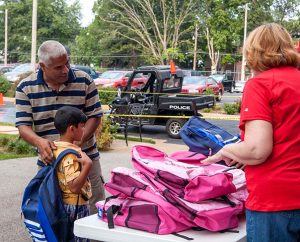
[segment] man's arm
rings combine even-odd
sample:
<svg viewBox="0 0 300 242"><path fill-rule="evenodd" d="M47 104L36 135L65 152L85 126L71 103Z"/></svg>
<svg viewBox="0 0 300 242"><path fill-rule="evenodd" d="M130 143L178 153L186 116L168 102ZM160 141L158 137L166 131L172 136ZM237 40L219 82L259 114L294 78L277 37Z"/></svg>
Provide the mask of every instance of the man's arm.
<svg viewBox="0 0 300 242"><path fill-rule="evenodd" d="M21 125L17 127L18 128L20 136L26 141L32 145L38 148L42 160L45 165L51 163L53 157L53 153L52 150L55 149L56 149L56 147L53 142L46 139L40 137L33 131L31 126Z"/></svg>

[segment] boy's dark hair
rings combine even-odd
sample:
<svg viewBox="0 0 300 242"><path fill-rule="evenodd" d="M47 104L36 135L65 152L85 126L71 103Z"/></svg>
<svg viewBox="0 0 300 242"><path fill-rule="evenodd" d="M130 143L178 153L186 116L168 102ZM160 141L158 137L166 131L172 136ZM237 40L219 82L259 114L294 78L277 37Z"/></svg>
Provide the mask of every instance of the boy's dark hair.
<svg viewBox="0 0 300 242"><path fill-rule="evenodd" d="M78 128L78 124L81 123L85 123L87 120L88 119L86 115L80 110L74 107L69 106L65 106L57 110L54 120L55 129L56 128L60 134L64 134L69 126L73 125Z"/></svg>

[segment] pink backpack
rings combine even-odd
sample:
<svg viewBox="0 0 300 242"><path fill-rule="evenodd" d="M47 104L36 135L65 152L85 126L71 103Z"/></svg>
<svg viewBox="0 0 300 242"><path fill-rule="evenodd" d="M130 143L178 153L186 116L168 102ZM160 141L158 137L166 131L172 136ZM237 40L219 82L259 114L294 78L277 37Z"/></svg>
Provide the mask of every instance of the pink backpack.
<svg viewBox="0 0 300 242"><path fill-rule="evenodd" d="M185 200L192 202L199 202L207 199L214 198L236 192L240 193L244 193L244 196L238 194L238 197L242 196L241 201L244 202L247 196L245 178L244 172L242 170L229 168L218 164L194 166L194 165L179 162L171 158L165 153L152 147L140 145L137 145L132 148L132 159L133 167L144 174L148 175L152 180L158 182L157 186L161 184Z"/></svg>
<svg viewBox="0 0 300 242"><path fill-rule="evenodd" d="M246 190L244 172L238 169L234 169L219 165L203 165L197 166L176 161L165 153L151 147L138 145L132 148L132 159L133 165L137 170L121 167L115 168L111 173L111 180L105 184L105 189L114 196L107 199L105 203L101 202L96 204L99 210L99 217L102 217L112 227L113 223L132 228L160 234L167 234L182 231L194 227L198 227L212 231L220 231L238 227L238 219L237 215L244 212L244 203L248 194Z"/></svg>
<svg viewBox="0 0 300 242"><path fill-rule="evenodd" d="M148 176L134 170L121 167L113 169L111 179L108 183L105 184L105 189L111 194L122 198L131 200L134 199L143 202L155 204L160 208L156 209L157 215L152 215L151 220L154 216L158 217L153 220L159 220L160 216L168 216L167 220L173 219L174 226L172 227L164 226L157 228L156 233L160 234L177 232L181 231L185 228L199 227L213 231L219 231L237 227L238 225L238 220L237 215L243 212L243 202L241 202L232 196L218 198L195 203L189 202L179 197L178 195L161 185L157 186L157 182L154 183ZM123 223L129 215L128 213L121 213L121 215L117 215L114 220L118 225L129 226ZM147 225L139 224L139 229L150 231ZM98 209L103 210L103 205L97 204ZM135 217L139 217L137 213ZM122 218L118 218L118 216L122 216ZM159 211L165 211L163 213Z"/></svg>
<svg viewBox="0 0 300 242"><path fill-rule="evenodd" d="M129 198L114 197L106 202L102 201L97 202L96 206L98 209L98 216L108 223L109 228L114 228L114 224L134 229L136 229L158 234L168 234L172 233L179 232L189 229L190 227L173 219L173 217L169 216L159 205L155 203L142 200L138 200Z"/></svg>
<svg viewBox="0 0 300 242"><path fill-rule="evenodd" d="M201 165L201 161L208 157L205 156L205 155L195 152L191 151L177 151L175 152L170 154L169 157L176 160L180 162L182 162L186 163L200 166Z"/></svg>

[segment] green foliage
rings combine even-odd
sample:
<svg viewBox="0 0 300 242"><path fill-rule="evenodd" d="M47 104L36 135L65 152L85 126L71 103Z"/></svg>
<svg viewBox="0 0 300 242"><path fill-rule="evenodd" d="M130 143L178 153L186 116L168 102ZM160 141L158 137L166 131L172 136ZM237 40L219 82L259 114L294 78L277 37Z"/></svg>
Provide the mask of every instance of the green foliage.
<svg viewBox="0 0 300 242"><path fill-rule="evenodd" d="M213 108L214 111L221 111L223 108L219 105L214 105Z"/></svg>
<svg viewBox="0 0 300 242"><path fill-rule="evenodd" d="M241 107L241 102L242 102L241 98L237 98L239 99L236 99L234 103L236 104L237 109L238 113L240 113Z"/></svg>
<svg viewBox="0 0 300 242"><path fill-rule="evenodd" d="M93 24L93 29L100 33L95 40L93 36L89 35L78 38L78 43L86 43L89 51L97 45L100 51L94 53L106 55L115 55L108 62L106 57L101 57L101 64L107 63L112 67L119 66L121 63L131 68L141 64L164 64L163 53L169 48L177 48L190 33L190 25L193 20L195 12L194 11L195 1L173 1L151 0L149 4L145 4L143 1L121 0L108 0L106 1L98 0L94 7L96 17ZM133 58L125 58L121 59L120 56L125 54L133 56Z"/></svg>
<svg viewBox="0 0 300 242"><path fill-rule="evenodd" d="M163 64L170 56L174 56L177 64L183 67L191 64L193 58L195 26L199 26L197 44L197 60L209 61L207 41L204 32L208 29L214 41L214 50L221 52L220 59L221 68L230 63L235 63L241 59L241 48L243 44L245 5L248 1L248 24L247 29L248 33L261 24L267 22L279 22L289 30L291 34L299 33L300 15L297 0L260 0L256 1L234 0L213 1L209 0L195 1L151 0L149 5L145 1L131 0L96 0L94 6L95 20L86 29L79 26L80 8L78 1L71 5L64 0L38 0L38 23L37 44L40 45L44 40L55 39L70 47L72 55L71 62L86 65L93 64L97 68L107 67L114 68L122 67L135 68L140 65L153 64ZM29 62L31 54L31 24L32 0L3 0L0 6L0 10L8 9L9 22L8 27L9 39L8 43L9 57L9 62ZM4 34L4 18L0 18L0 32ZM0 49L4 49L4 35L0 35Z"/></svg>
<svg viewBox="0 0 300 242"><path fill-rule="evenodd" d="M0 147L4 147L7 146L10 140L9 137L5 136L3 137L2 135L0 138Z"/></svg>
<svg viewBox="0 0 300 242"><path fill-rule="evenodd" d="M239 59L238 57L228 54L224 55L221 59L221 61L220 61L222 65L231 64L236 63Z"/></svg>
<svg viewBox="0 0 300 242"><path fill-rule="evenodd" d="M32 156L36 155L35 148L29 144L25 141L15 135L0 135L0 148L6 152L13 154L20 155Z"/></svg>
<svg viewBox="0 0 300 242"><path fill-rule="evenodd" d="M111 104L114 99L116 96L117 92L112 88L102 88L98 90L99 94L99 98L102 105L104 105Z"/></svg>
<svg viewBox="0 0 300 242"><path fill-rule="evenodd" d="M30 154L34 155L35 154L35 150L33 146L30 145L25 141L21 139L18 139L14 140L10 140L7 146L8 151L12 152L16 154Z"/></svg>
<svg viewBox="0 0 300 242"><path fill-rule="evenodd" d="M224 110L227 114L231 115L239 113L239 107L236 103L228 104L230 103L225 103L224 106Z"/></svg>
<svg viewBox="0 0 300 242"><path fill-rule="evenodd" d="M211 89L207 89L202 93L205 95L214 95L214 91Z"/></svg>
<svg viewBox="0 0 300 242"><path fill-rule="evenodd" d="M105 150L103 151L109 150L113 141L113 136L117 131L117 127L111 124L111 120L105 116L103 116L101 124L96 133L97 144L97 148L100 150Z"/></svg>
<svg viewBox="0 0 300 242"><path fill-rule="evenodd" d="M213 110L210 108L205 108L201 110L203 113L209 113Z"/></svg>
<svg viewBox="0 0 300 242"><path fill-rule="evenodd" d="M38 0L38 16L37 43L38 47L43 41L50 39L55 39L66 45L73 46L75 38L79 33L81 28L79 23L80 7L78 1L69 6L64 0ZM31 21L32 13L32 0L13 1L5 0L0 6L0 10L8 9L8 31L9 35L8 48L9 52L8 61L13 63L20 62L29 62L31 58L31 39L32 25ZM0 24L0 32L4 33L4 17L1 17ZM0 35L0 49L4 49L4 34Z"/></svg>
<svg viewBox="0 0 300 242"><path fill-rule="evenodd" d="M11 87L11 84L10 83L4 76L0 75L0 93L5 94L8 92Z"/></svg>
<svg viewBox="0 0 300 242"><path fill-rule="evenodd" d="M177 60L181 62L184 61L185 57L184 58L183 52L182 54L178 48L169 48L165 50L162 56L164 60L175 60L173 61Z"/></svg>

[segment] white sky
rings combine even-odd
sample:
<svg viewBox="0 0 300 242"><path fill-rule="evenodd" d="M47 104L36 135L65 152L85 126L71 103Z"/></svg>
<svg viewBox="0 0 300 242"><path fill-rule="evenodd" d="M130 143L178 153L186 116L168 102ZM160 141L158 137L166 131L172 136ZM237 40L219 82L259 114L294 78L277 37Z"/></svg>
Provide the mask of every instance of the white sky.
<svg viewBox="0 0 300 242"><path fill-rule="evenodd" d="M81 25L84 27L88 26L93 20L94 19L94 15L92 11L93 3L94 5L95 0L79 0L81 7L81 15L82 13ZM67 0L65 1L69 4L72 4L75 0Z"/></svg>

